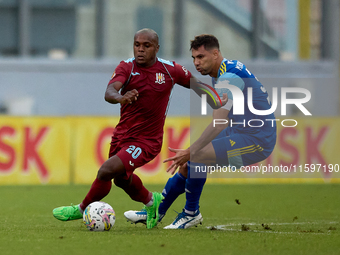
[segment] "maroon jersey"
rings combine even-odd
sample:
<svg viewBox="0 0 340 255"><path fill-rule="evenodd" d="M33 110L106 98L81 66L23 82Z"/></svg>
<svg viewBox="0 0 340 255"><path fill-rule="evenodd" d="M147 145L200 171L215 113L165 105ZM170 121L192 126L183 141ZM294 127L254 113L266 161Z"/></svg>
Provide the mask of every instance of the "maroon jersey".
<svg viewBox="0 0 340 255"><path fill-rule="evenodd" d="M116 81L121 81L124 85L120 92L122 95L131 90L136 89L139 94L138 99L131 104L125 104L121 105L120 116L120 120L115 129L112 141L114 143L123 143L129 141L138 141L146 144L159 152L161 148L163 135L163 128L170 96L173 85L177 83L185 87L190 88L190 83L191 73L181 65L165 60L158 58L155 64L150 67L143 67L137 66L134 57L125 61L120 62L115 71L109 83L110 84Z"/></svg>

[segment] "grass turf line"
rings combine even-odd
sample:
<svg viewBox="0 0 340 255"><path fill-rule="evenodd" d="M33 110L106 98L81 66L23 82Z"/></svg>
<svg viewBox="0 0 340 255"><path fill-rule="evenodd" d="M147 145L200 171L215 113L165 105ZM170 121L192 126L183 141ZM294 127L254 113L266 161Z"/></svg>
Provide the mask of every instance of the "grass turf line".
<svg viewBox="0 0 340 255"><path fill-rule="evenodd" d="M123 215L124 211L132 209L137 210L142 208L141 204L133 201L119 188L113 187L110 194L103 200L111 205L116 213L116 224L110 231L97 233L88 231L80 220L65 222L57 221L52 215L52 209L59 206L79 203L87 192L90 185L30 186L0 186L1 215L0 240L1 254L109 254L242 254L337 254L340 249L340 217L340 184L269 184L255 185L251 184L215 185L205 185L201 201L201 211L204 219L203 226L185 230L165 230L161 228L171 223L177 215L173 210L180 212L185 204L185 195L181 196L170 209L159 227L149 230L143 225L132 225L126 221ZM161 191L164 185L148 185L149 191Z"/></svg>

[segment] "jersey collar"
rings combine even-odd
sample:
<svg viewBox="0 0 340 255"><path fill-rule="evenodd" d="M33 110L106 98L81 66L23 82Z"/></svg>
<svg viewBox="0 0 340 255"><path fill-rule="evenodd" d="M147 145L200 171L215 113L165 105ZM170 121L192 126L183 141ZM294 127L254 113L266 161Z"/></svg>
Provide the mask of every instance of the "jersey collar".
<svg viewBox="0 0 340 255"><path fill-rule="evenodd" d="M227 67L225 62L228 60L226 58L222 58L224 59L222 60L219 68L217 79L218 78L222 75L227 71Z"/></svg>

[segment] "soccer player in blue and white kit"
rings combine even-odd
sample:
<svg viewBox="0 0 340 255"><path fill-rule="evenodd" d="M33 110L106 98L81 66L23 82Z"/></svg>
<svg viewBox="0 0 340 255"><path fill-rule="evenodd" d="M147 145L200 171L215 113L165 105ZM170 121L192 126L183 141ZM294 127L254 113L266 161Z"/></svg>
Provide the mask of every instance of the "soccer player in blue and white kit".
<svg viewBox="0 0 340 255"><path fill-rule="evenodd" d="M198 225L202 222L203 218L199 210L199 201L206 179L206 173L194 176L196 167L201 167L214 164L221 166L230 166L238 169L242 166L250 165L261 161L267 158L273 150L276 142L276 127L274 114L262 115L255 114L249 109L247 101L248 93L248 88L252 88L252 101L254 109L262 111L269 110L271 106L267 93L264 87L250 71L240 61L224 59L219 49L219 43L216 37L212 35L198 35L191 43L191 48L194 65L202 75L208 75L212 77L212 82L221 98L225 92L228 96L228 102L220 108L213 111L213 119L227 120L222 124L215 125L212 121L197 140L186 150L168 148L177 154L173 157L169 158L163 162L174 161L167 170L173 174L179 166L179 172L169 179L162 193L165 198L159 207L160 221L175 199L182 193L186 192L186 205L171 225L165 227L165 229L183 229ZM236 86L243 92L244 102L244 115L234 115L233 108L237 99L230 90L217 88L222 83ZM145 212L129 211L124 214L127 219L135 223L145 221ZM249 125L249 121L254 122Z"/></svg>

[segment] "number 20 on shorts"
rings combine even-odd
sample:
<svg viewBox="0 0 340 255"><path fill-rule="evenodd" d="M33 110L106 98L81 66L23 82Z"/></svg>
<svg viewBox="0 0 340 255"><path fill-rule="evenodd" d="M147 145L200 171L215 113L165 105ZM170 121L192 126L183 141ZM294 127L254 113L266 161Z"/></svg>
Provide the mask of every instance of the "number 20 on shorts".
<svg viewBox="0 0 340 255"><path fill-rule="evenodd" d="M130 153L133 159L139 158L137 157L141 154L142 150L140 147L137 147L133 145L130 145L128 149L126 151L127 153L128 151L129 155Z"/></svg>

